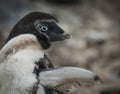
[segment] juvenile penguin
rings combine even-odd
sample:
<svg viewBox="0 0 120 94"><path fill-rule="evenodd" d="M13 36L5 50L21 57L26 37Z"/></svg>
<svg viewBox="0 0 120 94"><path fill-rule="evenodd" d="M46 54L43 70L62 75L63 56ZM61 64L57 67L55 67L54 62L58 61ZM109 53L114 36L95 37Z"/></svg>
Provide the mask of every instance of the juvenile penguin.
<svg viewBox="0 0 120 94"><path fill-rule="evenodd" d="M58 92L60 94L62 93L58 91L60 90L52 89L58 86L62 85L67 82L68 84L70 80L71 81L90 80L96 81L94 80L99 80L99 77L93 72L80 68L72 67L54 68L54 67L45 54L45 50L46 50L50 47L52 42L58 41L62 41L70 38L70 34L65 34L63 29L62 29L57 25L58 21L56 18L51 15L47 13L37 12L33 12L31 13L30 13L24 17L15 25L11 31L7 40L0 52L0 94L54 94L54 92Z"/></svg>

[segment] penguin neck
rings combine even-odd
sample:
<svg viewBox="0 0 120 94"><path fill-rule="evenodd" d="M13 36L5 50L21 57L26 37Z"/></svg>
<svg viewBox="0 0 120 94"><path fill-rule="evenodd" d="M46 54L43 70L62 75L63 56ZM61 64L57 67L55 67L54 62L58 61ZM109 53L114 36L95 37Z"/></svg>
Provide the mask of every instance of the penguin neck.
<svg viewBox="0 0 120 94"><path fill-rule="evenodd" d="M51 43L48 41L43 40L39 40L42 47L42 48L46 50L47 49L51 47Z"/></svg>

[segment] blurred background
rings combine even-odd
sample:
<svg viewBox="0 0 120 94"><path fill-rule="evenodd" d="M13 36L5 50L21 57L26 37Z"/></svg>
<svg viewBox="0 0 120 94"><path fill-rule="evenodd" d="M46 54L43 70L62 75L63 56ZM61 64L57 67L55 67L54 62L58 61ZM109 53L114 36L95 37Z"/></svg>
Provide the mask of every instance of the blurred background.
<svg viewBox="0 0 120 94"><path fill-rule="evenodd" d="M61 42L54 43L54 45L49 49L48 54L52 61L54 65L59 67L62 66L73 66L82 67L93 71L97 73L101 78L104 84L100 85L89 86L83 86L77 89L73 89L70 94L120 94L120 0L0 0L0 47L1 49L12 28L21 18L30 12L35 11L47 12L53 15L57 18L58 18L60 22L59 24L64 30L72 35L72 39Z"/></svg>

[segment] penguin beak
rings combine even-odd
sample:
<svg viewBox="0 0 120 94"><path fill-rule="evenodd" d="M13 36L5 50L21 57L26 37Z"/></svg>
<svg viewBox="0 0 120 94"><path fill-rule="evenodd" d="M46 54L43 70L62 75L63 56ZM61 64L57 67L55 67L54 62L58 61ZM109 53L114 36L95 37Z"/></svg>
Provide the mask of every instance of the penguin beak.
<svg viewBox="0 0 120 94"><path fill-rule="evenodd" d="M91 82L98 81L100 80L99 76L95 73L88 70L82 68L72 67L62 67L64 68L60 68L52 69L40 72L40 77L39 75L40 82L43 86L52 87L52 88L54 87L61 86L67 83L69 84L69 83L73 82L73 83L77 81L78 83L82 81L84 82L93 81Z"/></svg>
<svg viewBox="0 0 120 94"><path fill-rule="evenodd" d="M61 41L68 39L72 38L71 37L69 34L65 33L56 33L52 32L54 33L47 34L48 38L49 38L50 42Z"/></svg>

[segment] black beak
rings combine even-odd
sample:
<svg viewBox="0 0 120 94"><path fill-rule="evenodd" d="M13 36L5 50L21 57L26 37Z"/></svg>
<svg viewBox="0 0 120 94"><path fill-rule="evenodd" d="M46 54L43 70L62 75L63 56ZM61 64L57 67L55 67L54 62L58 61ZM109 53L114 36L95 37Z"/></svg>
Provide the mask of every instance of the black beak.
<svg viewBox="0 0 120 94"><path fill-rule="evenodd" d="M61 41L68 39L70 39L71 36L69 34L63 33L50 33L52 34L48 35L50 42Z"/></svg>

